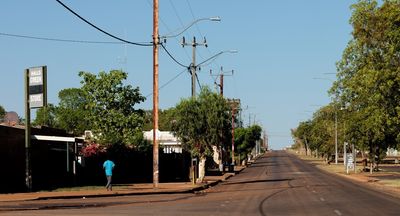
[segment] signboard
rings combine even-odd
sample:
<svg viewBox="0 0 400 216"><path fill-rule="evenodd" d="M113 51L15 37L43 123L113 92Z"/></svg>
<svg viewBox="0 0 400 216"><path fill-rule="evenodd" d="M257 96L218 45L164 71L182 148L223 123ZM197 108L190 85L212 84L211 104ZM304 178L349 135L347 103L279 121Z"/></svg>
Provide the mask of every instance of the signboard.
<svg viewBox="0 0 400 216"><path fill-rule="evenodd" d="M39 108L47 105L47 100L46 82L47 76L47 68L46 66L42 66L40 67L34 67L27 69L28 71L28 82L29 88L28 92L29 96L28 98L29 102L29 107L32 108Z"/></svg>
<svg viewBox="0 0 400 216"><path fill-rule="evenodd" d="M346 159L347 163L347 169L351 170L352 169L354 168L354 159L352 154L347 154L347 161Z"/></svg>

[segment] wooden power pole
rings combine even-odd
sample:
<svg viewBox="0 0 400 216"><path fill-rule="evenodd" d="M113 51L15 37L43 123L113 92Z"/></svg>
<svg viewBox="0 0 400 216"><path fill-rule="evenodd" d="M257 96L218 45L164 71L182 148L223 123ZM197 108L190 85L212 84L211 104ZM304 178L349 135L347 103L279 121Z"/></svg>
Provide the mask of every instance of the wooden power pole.
<svg viewBox="0 0 400 216"><path fill-rule="evenodd" d="M158 91L158 76L159 70L158 72L159 67L158 58L159 33L159 27L158 23L159 15L159 5L158 0L153 0L153 187L158 189L159 179L159 143L157 139L158 123L159 96Z"/></svg>

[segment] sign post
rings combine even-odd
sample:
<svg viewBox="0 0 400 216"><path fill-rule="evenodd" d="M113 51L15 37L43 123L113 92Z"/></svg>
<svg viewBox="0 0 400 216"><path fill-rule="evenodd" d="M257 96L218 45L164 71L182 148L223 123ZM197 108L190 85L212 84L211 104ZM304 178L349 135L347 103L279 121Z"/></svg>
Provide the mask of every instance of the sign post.
<svg viewBox="0 0 400 216"><path fill-rule="evenodd" d="M26 69L24 73L25 81L25 181L26 187L29 192L32 191L32 184L31 161L31 130L30 109L43 107L47 105L47 66L42 66L38 67L33 67Z"/></svg>
<svg viewBox="0 0 400 216"><path fill-rule="evenodd" d="M349 174L349 170L354 170L352 171L356 172L356 156L355 151L354 144L352 144L352 149L350 154L350 152L345 154L346 156L345 155L346 160L345 161L346 173ZM347 147L347 145L349 144L345 143Z"/></svg>

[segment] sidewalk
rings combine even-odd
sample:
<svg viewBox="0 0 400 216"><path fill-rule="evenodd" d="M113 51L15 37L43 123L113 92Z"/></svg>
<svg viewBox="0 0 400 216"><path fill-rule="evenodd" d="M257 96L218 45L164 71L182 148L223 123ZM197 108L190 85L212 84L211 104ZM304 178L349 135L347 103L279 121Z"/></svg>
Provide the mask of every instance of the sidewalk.
<svg viewBox="0 0 400 216"><path fill-rule="evenodd" d="M114 185L113 191L108 191L104 188L92 189L78 188L74 188L70 191L46 191L27 193L22 193L0 194L0 202L17 201L42 200L51 199L64 199L81 198L83 199L93 197L107 197L114 196L137 195L163 194L184 193L191 193L209 188L233 176L244 169L244 167L235 167L235 173L226 173L221 176L205 176L204 183L194 184L190 182L168 183L159 183L158 188L153 188L153 183L132 184Z"/></svg>

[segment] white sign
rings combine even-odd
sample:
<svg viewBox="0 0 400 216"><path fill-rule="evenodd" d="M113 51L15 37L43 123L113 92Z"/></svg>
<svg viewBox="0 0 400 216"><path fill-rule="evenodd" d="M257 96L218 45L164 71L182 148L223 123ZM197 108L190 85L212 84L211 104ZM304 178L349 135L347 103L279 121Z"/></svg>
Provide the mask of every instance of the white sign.
<svg viewBox="0 0 400 216"><path fill-rule="evenodd" d="M42 67L37 67L33 68L29 68L29 86L38 85L42 85L43 83L43 74Z"/></svg>
<svg viewBox="0 0 400 216"><path fill-rule="evenodd" d="M47 68L46 66L42 66L40 67L32 67L27 69L28 73L28 85L29 87L28 92L29 96L28 100L30 109L31 108L38 108L42 107L46 105L46 86L44 86L46 82L46 72Z"/></svg>
<svg viewBox="0 0 400 216"><path fill-rule="evenodd" d="M29 95L29 99L30 107L33 108L42 107L43 105L43 94L31 94L33 95Z"/></svg>
<svg viewBox="0 0 400 216"><path fill-rule="evenodd" d="M354 159L352 154L347 154L347 161L346 159L347 163L347 169L353 169L354 167Z"/></svg>
<svg viewBox="0 0 400 216"><path fill-rule="evenodd" d="M30 86L37 85L42 85L43 81L41 76L32 76L34 77L30 77L29 80L29 84Z"/></svg>

